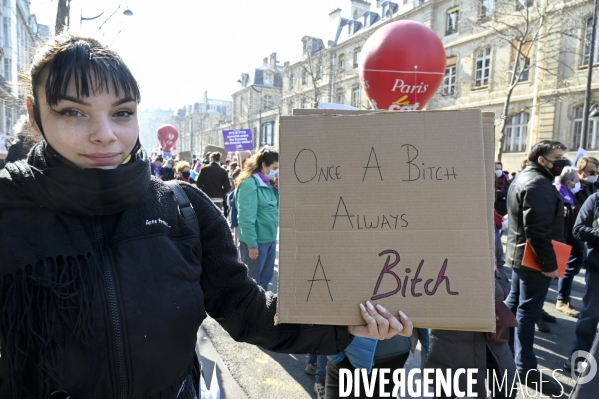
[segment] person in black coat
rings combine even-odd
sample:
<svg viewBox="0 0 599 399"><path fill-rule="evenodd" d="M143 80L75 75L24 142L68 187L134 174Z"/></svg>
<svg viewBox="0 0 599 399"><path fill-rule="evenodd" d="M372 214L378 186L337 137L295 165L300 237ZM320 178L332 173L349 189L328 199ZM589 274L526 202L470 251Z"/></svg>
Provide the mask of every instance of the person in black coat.
<svg viewBox="0 0 599 399"><path fill-rule="evenodd" d="M561 392L560 385L546 376L541 376L538 370L536 357L533 349L535 332L535 323L542 314L544 302L552 279L557 277L557 262L551 240L564 242L564 202L552 183L555 177L560 175L563 168L571 163L564 158L566 148L561 142L544 140L531 147L527 166L514 180L508 189L507 205L509 218L506 255L506 265L513 268L511 290L506 303L518 320L518 326L510 338L510 346L515 356L516 365L522 382L534 388L542 385L539 380L543 379L542 387L545 395L557 394ZM527 242L535 254L542 272L522 266L523 253Z"/></svg>
<svg viewBox="0 0 599 399"><path fill-rule="evenodd" d="M161 180L165 181L174 180L175 178L174 163L173 159L167 159L159 173L160 175Z"/></svg>
<svg viewBox="0 0 599 399"><path fill-rule="evenodd" d="M573 231L574 236L578 239L584 242L587 249L587 256L584 262L586 266L586 275L585 273L586 287L583 299L583 305L575 327L575 339L569 354L571 354L577 351L590 351L597 329L599 322L599 228L598 224L599 220L599 193L594 193L584 203L578 214ZM565 365L565 369L570 369L572 366L568 360Z"/></svg>
<svg viewBox="0 0 599 399"><path fill-rule="evenodd" d="M215 152L210 155L210 165L202 168L197 180L197 185L219 208L223 209L223 203L225 195L230 191L231 187L228 172L219 164L221 155L219 152Z"/></svg>
<svg viewBox="0 0 599 399"><path fill-rule="evenodd" d="M150 162L139 141L138 103L141 95L136 80L118 55L95 40L62 33L40 49L30 68L31 95L27 98L27 112L33 127L46 138L32 148L26 162L9 163L0 172L0 281L0 399L64 398L85 399L126 398L198 398L201 369L195 350L198 328L209 314L237 341L251 343L277 352L334 354L347 347L354 335L383 340L398 334L411 336L412 322L400 314L398 320L383 307L359 307L366 326L345 326L274 324L278 297L261 289L248 275L247 267L240 261L226 219L196 187L179 181L170 186L150 174ZM88 123L80 123L83 114Z"/></svg>

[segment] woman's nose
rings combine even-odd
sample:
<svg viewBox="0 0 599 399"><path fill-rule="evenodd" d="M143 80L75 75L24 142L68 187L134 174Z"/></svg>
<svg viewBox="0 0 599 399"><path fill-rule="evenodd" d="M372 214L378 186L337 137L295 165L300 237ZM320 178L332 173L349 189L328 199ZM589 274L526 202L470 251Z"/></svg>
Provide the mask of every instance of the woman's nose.
<svg viewBox="0 0 599 399"><path fill-rule="evenodd" d="M93 131L91 137L92 141L105 143L112 142L116 140L116 136L114 132L114 125L109 117L99 117L94 122L92 126Z"/></svg>

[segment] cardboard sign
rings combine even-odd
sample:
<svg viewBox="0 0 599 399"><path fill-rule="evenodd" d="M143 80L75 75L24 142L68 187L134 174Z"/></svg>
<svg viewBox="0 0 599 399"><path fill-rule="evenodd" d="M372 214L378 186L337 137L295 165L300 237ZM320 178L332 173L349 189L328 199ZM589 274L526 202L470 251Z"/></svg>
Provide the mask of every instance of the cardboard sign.
<svg viewBox="0 0 599 399"><path fill-rule="evenodd" d="M223 147L218 146L209 144L205 146L202 157L206 158L209 153L218 152L221 154L221 162L224 163L227 157L228 153Z"/></svg>
<svg viewBox="0 0 599 399"><path fill-rule="evenodd" d="M192 155L190 151L182 151L178 153L179 157L182 161L185 161L191 164L193 160L192 157Z"/></svg>
<svg viewBox="0 0 599 399"><path fill-rule="evenodd" d="M438 112L325 113L280 118L280 250L278 322L349 325L364 324L357 305L361 302L381 303L392 311L403 310L420 327L482 331L493 331L495 326L493 266L494 262L493 227L493 133L492 116L479 110Z"/></svg>

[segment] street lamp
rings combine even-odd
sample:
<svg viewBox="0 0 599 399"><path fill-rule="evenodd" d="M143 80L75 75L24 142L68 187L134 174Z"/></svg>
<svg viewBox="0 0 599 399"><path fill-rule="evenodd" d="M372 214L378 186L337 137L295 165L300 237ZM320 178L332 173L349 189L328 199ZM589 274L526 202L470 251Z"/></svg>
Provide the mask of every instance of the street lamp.
<svg viewBox="0 0 599 399"><path fill-rule="evenodd" d="M87 21L94 20L102 16L106 12L101 12L101 13L93 17L83 17L82 13L81 12L80 23L80 29L81 31L82 23L83 21ZM117 13L122 6L123 5L119 5L115 11L106 18L106 20L102 23L98 29L98 31L100 31L106 22L113 16ZM121 13L126 16L132 16L134 15L132 11L128 8Z"/></svg>
<svg viewBox="0 0 599 399"><path fill-rule="evenodd" d="M250 85L251 88L255 91L259 93L260 93L260 97L259 116L259 128L257 140L259 143L262 136L262 124L261 119L263 103L263 90L258 90L253 86L255 85Z"/></svg>
<svg viewBox="0 0 599 399"><path fill-rule="evenodd" d="M592 27L591 34L590 51L588 65L587 82L585 94L585 98L583 112L583 122L581 136L581 148L586 150L588 132L589 118L591 112L599 114L596 108L591 111L591 99L592 95L591 90L593 66L595 53L595 39L597 26L597 15L599 2L598 0L594 0Z"/></svg>

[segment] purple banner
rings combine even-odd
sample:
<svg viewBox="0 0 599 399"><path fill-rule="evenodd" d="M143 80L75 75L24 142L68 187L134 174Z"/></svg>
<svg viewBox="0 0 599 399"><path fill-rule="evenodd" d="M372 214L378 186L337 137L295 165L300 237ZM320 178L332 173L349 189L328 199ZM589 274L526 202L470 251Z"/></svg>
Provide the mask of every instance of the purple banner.
<svg viewBox="0 0 599 399"><path fill-rule="evenodd" d="M224 141L224 145L225 151L230 152L241 151L246 150L250 150L250 151L254 149L252 137L252 133L251 129L242 129L238 130L223 130Z"/></svg>

